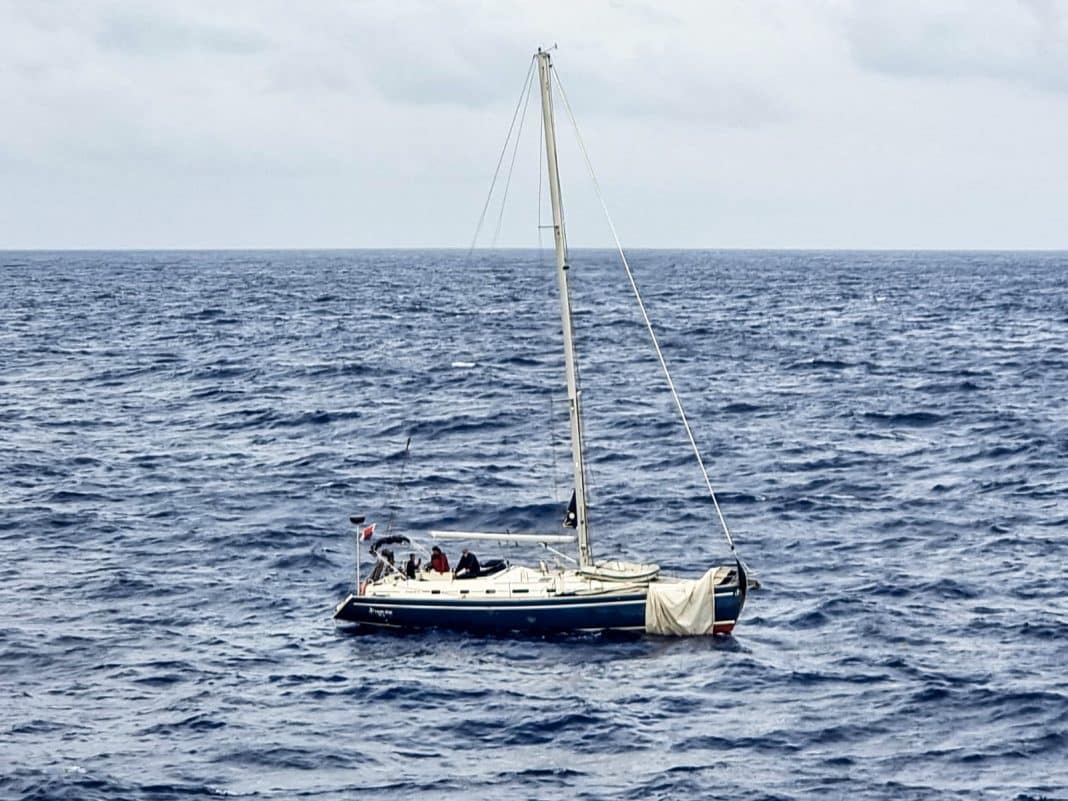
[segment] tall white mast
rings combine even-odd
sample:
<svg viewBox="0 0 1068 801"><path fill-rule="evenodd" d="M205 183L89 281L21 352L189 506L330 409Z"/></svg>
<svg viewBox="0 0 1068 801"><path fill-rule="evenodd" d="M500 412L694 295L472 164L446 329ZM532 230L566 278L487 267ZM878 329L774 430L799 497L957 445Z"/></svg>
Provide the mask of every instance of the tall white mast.
<svg viewBox="0 0 1068 801"><path fill-rule="evenodd" d="M539 49L537 55L540 81L546 152L552 209L557 271L562 313L562 322L569 407L576 515L576 527L578 538L580 567L589 567L593 561L589 543L580 402L577 380L568 276L567 249L558 168L551 86L551 62L549 54Z"/></svg>

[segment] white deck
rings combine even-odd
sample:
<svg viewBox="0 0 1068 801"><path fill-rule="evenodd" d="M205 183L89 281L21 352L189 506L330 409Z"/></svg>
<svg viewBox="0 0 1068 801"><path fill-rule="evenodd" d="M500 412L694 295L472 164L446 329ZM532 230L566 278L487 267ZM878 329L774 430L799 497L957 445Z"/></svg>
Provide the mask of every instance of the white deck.
<svg viewBox="0 0 1068 801"><path fill-rule="evenodd" d="M495 574L468 579L454 577L452 573L422 572L413 580L399 573L392 573L375 582L365 584L364 597L419 599L533 599L569 596L631 595L645 593L651 581L664 584L682 580L661 576L648 565L629 565L631 572L638 577L633 580L618 580L604 579L574 570L542 565L538 568L511 566ZM626 575L628 564L615 562L611 563L614 574ZM715 579L716 583L724 580L730 571L730 567L721 567Z"/></svg>
<svg viewBox="0 0 1068 801"><path fill-rule="evenodd" d="M364 593L365 597L398 598L467 598L532 599L571 595L630 594L645 593L649 580L624 581L604 580L581 574L575 571L547 567L537 568L511 566L495 574L468 579L453 577L452 573L421 572L416 579L408 579L403 575L394 573L366 586Z"/></svg>

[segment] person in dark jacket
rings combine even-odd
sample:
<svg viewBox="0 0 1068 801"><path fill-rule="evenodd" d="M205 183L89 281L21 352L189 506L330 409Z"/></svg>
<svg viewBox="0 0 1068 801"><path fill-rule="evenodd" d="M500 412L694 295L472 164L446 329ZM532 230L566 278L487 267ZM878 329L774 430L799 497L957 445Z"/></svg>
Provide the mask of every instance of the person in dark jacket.
<svg viewBox="0 0 1068 801"><path fill-rule="evenodd" d="M439 547L435 545L432 550L430 569L436 572L445 573L449 571L449 565L447 557Z"/></svg>
<svg viewBox="0 0 1068 801"><path fill-rule="evenodd" d="M421 560L416 558L415 553L411 553L405 567L405 572L408 579L416 579L418 571L421 564Z"/></svg>
<svg viewBox="0 0 1068 801"><path fill-rule="evenodd" d="M478 576L480 572L480 566L477 557L466 548L464 548L454 576L457 578L474 578Z"/></svg>

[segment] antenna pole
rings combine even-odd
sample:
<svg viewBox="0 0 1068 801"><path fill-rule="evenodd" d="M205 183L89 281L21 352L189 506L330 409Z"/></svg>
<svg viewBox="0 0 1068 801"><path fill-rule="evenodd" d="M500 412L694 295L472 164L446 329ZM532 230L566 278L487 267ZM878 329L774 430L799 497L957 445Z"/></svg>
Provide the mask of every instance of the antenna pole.
<svg viewBox="0 0 1068 801"><path fill-rule="evenodd" d="M365 520L365 516L350 516L350 523L354 526L355 542L355 570L356 584L355 595L360 593L361 574L360 557L361 527Z"/></svg>

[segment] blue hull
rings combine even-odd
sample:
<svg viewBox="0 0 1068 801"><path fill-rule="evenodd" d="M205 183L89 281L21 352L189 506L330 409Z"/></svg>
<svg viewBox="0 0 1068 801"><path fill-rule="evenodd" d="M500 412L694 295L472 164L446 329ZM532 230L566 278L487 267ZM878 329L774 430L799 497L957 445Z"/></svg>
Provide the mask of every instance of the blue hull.
<svg viewBox="0 0 1068 801"><path fill-rule="evenodd" d="M455 599L398 599L361 596L350 596L335 610L335 619L363 625L403 629L441 628L483 633L561 633L583 631L645 631L645 593L604 597L577 596L534 599L492 601ZM715 591L716 633L726 633L732 629L744 602L735 587Z"/></svg>

